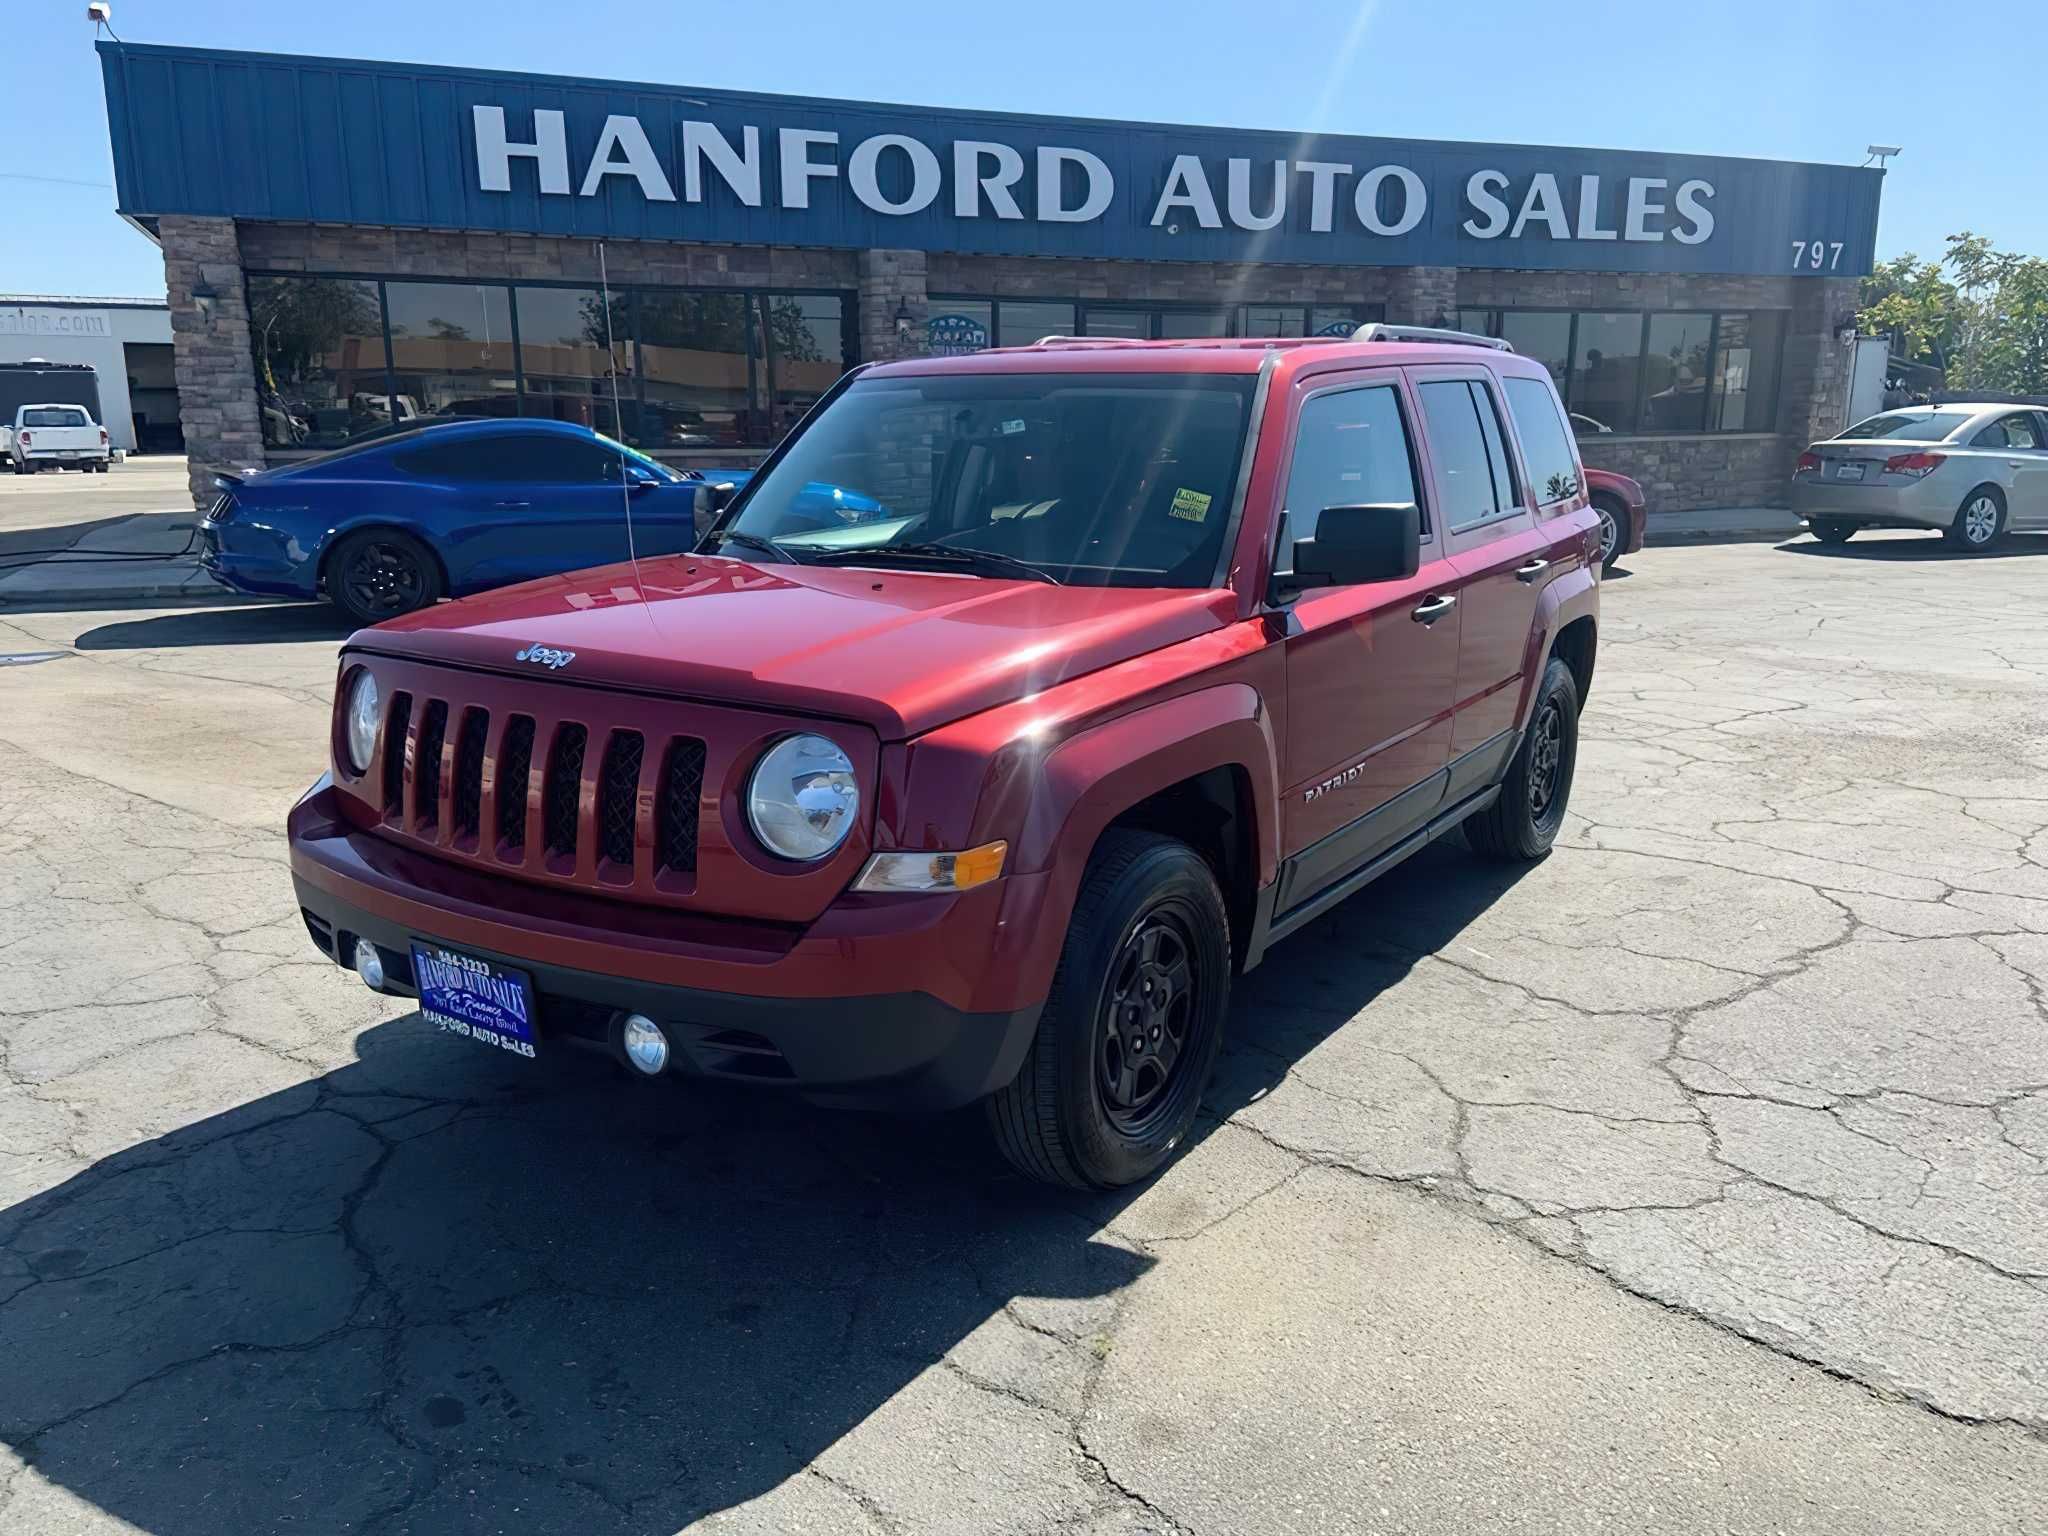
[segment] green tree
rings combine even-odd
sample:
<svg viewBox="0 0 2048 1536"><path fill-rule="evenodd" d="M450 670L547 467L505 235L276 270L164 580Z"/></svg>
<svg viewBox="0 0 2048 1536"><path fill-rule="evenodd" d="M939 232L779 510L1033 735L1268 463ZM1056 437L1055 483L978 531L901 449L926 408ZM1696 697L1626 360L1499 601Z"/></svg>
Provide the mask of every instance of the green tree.
<svg viewBox="0 0 2048 1536"><path fill-rule="evenodd" d="M1924 262L1911 253L1881 265L1863 283L1859 324L1866 332L1894 335L1896 349L1909 360L1941 366L1950 390L2037 394L2048 393L2048 260L1995 250L1988 238L1966 232L1948 237L1946 254L1937 262Z"/></svg>
<svg viewBox="0 0 2048 1536"><path fill-rule="evenodd" d="M1950 237L1948 261L1968 302L1966 329L1956 357L1962 388L2005 393L2048 394L2048 260L1993 250L1988 240L1968 234Z"/></svg>
<svg viewBox="0 0 2048 1536"><path fill-rule="evenodd" d="M1924 262L1910 252L1880 265L1862 281L1859 328L1867 333L1893 336L1893 351L1906 360L1945 367L1961 321L1963 297L1956 284L1945 277L1940 262Z"/></svg>

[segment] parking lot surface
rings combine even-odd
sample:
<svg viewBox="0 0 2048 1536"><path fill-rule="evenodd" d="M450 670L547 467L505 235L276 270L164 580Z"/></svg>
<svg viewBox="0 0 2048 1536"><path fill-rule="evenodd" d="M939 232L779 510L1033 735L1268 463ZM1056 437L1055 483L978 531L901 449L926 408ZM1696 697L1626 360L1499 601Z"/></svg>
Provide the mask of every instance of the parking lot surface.
<svg viewBox="0 0 2048 1536"><path fill-rule="evenodd" d="M1240 988L1209 1115L1183 1157L1143 1191L1083 1200L1027 1186L1001 1168L971 1115L931 1121L832 1114L774 1097L630 1082L586 1058L530 1065L441 1036L319 957L303 934L283 867L283 812L323 765L337 625L312 608L0 614L0 652L68 652L0 677L0 1531L55 1532L819 1532L1996 1531L2048 1528L2048 544L1963 563L1929 539L1864 537L1849 545L1650 550L1610 581L1568 837L1544 864L1505 872L1441 844L1282 946Z"/></svg>

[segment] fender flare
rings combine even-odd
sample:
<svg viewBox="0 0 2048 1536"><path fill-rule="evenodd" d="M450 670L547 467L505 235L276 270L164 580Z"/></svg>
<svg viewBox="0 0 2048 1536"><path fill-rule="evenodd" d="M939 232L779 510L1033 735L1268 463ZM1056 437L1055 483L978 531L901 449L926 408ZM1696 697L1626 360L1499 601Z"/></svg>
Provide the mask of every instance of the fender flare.
<svg viewBox="0 0 2048 1536"><path fill-rule="evenodd" d="M1582 566L1547 584L1540 595L1524 661L1522 690L1516 716L1516 731L1526 730L1536 694L1546 664L1564 627L1583 617L1590 617L1598 621L1598 581L1590 567Z"/></svg>
<svg viewBox="0 0 2048 1536"><path fill-rule="evenodd" d="M1216 684L1135 710L1076 733L1050 750L1042 760L1018 832L1010 868L1019 873L1053 868L1069 890L1078 890L1080 873L1101 834L1116 818L1158 791L1220 767L1242 771L1249 778L1251 869L1256 887L1271 883L1278 865L1278 756L1270 715L1259 692L1246 682Z"/></svg>

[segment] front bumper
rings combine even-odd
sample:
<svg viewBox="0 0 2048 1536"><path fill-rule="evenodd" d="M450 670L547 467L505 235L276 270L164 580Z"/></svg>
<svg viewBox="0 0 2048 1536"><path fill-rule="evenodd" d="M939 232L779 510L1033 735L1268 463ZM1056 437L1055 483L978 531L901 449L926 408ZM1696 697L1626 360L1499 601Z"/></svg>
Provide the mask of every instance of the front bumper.
<svg viewBox="0 0 2048 1536"><path fill-rule="evenodd" d="M296 894L313 943L340 965L352 965L358 940L378 945L392 992L411 995L411 943L432 942L518 967L535 978L541 1043L608 1044L617 1017L635 1011L661 1023L675 1047L674 1070L788 1087L825 1102L925 1109L952 1108L983 1096L1014 1078L1035 1030L1045 994L1022 963L1036 948L1045 876L1010 877L956 897L845 898L811 925L786 927L639 908L600 897L573 896L486 876L404 849L342 821L325 780L294 808L287 825Z"/></svg>

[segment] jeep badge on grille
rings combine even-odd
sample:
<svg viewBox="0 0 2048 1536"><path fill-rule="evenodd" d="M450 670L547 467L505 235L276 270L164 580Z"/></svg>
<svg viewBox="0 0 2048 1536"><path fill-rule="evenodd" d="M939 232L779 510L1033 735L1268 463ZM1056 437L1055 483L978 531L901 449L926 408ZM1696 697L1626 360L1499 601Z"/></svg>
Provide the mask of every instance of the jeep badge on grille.
<svg viewBox="0 0 2048 1536"><path fill-rule="evenodd" d="M537 644L531 644L516 653L513 659L520 662L529 662L547 667L552 670L559 669L574 660L575 652L556 649Z"/></svg>

